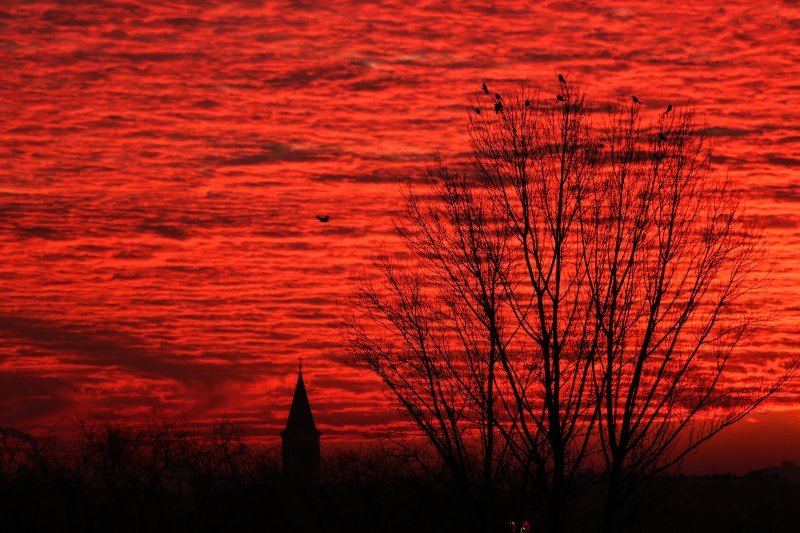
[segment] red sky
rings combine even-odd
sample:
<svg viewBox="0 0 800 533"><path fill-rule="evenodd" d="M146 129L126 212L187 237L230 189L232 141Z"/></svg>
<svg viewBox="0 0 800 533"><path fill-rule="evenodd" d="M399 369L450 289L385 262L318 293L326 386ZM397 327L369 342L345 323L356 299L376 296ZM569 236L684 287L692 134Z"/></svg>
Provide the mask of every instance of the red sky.
<svg viewBox="0 0 800 533"><path fill-rule="evenodd" d="M360 437L390 418L374 380L344 366L335 322L349 274L364 267L371 249L391 236L391 216L406 178L420 175L436 150L456 160L466 151L466 101L484 80L494 89L509 90L524 77L556 91L558 71L585 85L595 103L637 95L648 110L692 101L713 130L717 168L730 174L745 192L749 212L765 223L773 276L756 304L774 318L744 349L741 371L754 374L799 350L800 330L800 4L796 2L654 2L554 2L523 6L518 2L383 2L381 8L358 2L175 1L158 8L155 2L9 2L0 4L0 425L42 431L69 431L76 416L112 410L125 417L147 410L156 400L187 420L202 422L228 415L239 420L255 435L275 435L285 421L298 357L303 357L308 387L318 423L327 436ZM800 386L794 384L762 414L732 430L689 461L708 469L744 469L800 456ZM313 220L318 212L332 215L327 226Z"/></svg>

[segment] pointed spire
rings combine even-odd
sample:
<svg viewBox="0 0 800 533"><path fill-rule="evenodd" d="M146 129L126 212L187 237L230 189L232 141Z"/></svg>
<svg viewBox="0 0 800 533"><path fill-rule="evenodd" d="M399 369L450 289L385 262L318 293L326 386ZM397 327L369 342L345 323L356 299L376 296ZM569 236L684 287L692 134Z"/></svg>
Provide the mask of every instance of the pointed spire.
<svg viewBox="0 0 800 533"><path fill-rule="evenodd" d="M304 383L302 372L302 362L300 360L297 381L286 427L281 434L282 435L289 433L304 433L319 434L320 432L316 427Z"/></svg>

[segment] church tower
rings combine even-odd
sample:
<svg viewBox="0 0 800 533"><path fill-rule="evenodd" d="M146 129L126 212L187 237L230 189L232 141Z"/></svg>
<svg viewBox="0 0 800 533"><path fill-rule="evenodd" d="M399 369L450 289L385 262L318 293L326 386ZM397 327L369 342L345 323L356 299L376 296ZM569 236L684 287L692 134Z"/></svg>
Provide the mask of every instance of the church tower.
<svg viewBox="0 0 800 533"><path fill-rule="evenodd" d="M308 491L313 491L318 488L320 480L320 431L316 428L303 379L302 366L300 368L286 427L281 433L282 443L282 466L285 479L291 484Z"/></svg>

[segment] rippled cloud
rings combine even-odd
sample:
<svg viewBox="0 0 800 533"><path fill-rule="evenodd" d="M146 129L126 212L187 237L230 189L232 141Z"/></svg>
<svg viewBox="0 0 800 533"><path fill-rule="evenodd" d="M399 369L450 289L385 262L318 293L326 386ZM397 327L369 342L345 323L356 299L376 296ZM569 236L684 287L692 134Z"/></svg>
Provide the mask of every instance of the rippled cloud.
<svg viewBox="0 0 800 533"><path fill-rule="evenodd" d="M379 242L393 243L392 222L405 182L419 178L437 151L458 164L467 160L466 112L482 81L501 92L526 78L555 93L557 71L586 86L597 110L610 101L640 96L645 113L657 113L668 103L693 106L707 124L715 146L714 164L743 190L751 217L764 226L774 275L762 305L776 319L744 354L747 362L733 369L744 374L793 353L800 344L795 305L800 297L796 268L800 262L797 205L800 200L800 7L797 3L547 2L526 5L515 2L222 2L60 2L41 0L0 7L0 292L0 405L6 417L0 424L44 429L63 422L65 414L108 403L124 415L158 400L205 423L224 413L248 422L257 436L274 437L286 415L298 358L303 358L317 418L323 430L338 437L361 436L397 415L387 408L376 423L375 405L387 406L375 380L345 366L335 323L348 291L348 275L363 268ZM780 401L798 410L798 402L787 396ZM329 224L317 223L316 214L330 215Z"/></svg>

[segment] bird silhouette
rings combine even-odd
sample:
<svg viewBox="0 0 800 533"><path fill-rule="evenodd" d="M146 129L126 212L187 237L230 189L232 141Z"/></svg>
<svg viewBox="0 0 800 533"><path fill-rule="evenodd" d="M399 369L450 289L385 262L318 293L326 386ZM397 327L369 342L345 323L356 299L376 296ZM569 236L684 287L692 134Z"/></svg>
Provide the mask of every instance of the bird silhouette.
<svg viewBox="0 0 800 533"><path fill-rule="evenodd" d="M558 94L556 97L558 101L562 102L566 100L565 99L561 94Z"/></svg>
<svg viewBox="0 0 800 533"><path fill-rule="evenodd" d="M666 109L665 114L670 113L672 111L673 107L671 103L669 103Z"/></svg>
<svg viewBox="0 0 800 533"><path fill-rule="evenodd" d="M561 84L566 84L566 80L565 79L561 73L558 73L558 79Z"/></svg>
<svg viewBox="0 0 800 533"><path fill-rule="evenodd" d="M499 113L503 111L503 107L502 103L498 100L495 104L494 109L496 113Z"/></svg>
<svg viewBox="0 0 800 533"><path fill-rule="evenodd" d="M326 223L329 222L330 218L330 216L329 215L325 215L321 216L320 215L316 215L316 219L320 222L322 223Z"/></svg>
<svg viewBox="0 0 800 533"><path fill-rule="evenodd" d="M482 89L484 93L488 95L489 94L489 90L487 84L484 82L482 85Z"/></svg>
<svg viewBox="0 0 800 533"><path fill-rule="evenodd" d="M526 108L530 107L531 103L529 99L526 99L525 102L525 106Z"/></svg>
<svg viewBox="0 0 800 533"><path fill-rule="evenodd" d="M641 104L640 100L635 96L632 96L632 101L636 104Z"/></svg>
<svg viewBox="0 0 800 533"><path fill-rule="evenodd" d="M663 132L659 132L658 135L659 139L663 141L667 141L667 136Z"/></svg>
<svg viewBox="0 0 800 533"><path fill-rule="evenodd" d="M502 100L502 98L500 94L499 93L495 93L495 97L497 101Z"/></svg>
<svg viewBox="0 0 800 533"><path fill-rule="evenodd" d="M475 109L475 113L480 115L481 113L481 109L480 107L476 107Z"/></svg>

